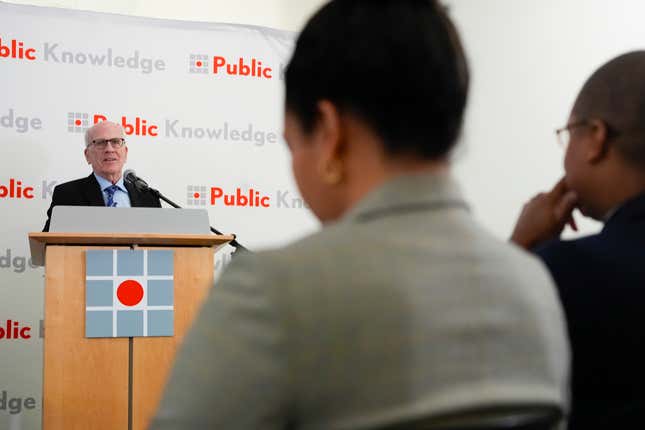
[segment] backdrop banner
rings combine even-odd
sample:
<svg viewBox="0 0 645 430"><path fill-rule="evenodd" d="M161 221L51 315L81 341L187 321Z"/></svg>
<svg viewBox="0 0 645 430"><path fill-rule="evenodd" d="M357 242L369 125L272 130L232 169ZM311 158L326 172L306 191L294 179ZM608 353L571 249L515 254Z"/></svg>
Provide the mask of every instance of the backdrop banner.
<svg viewBox="0 0 645 430"><path fill-rule="evenodd" d="M261 27L162 20L48 8L19 6L0 2L0 216L0 429L40 429L42 399L43 269L30 264L27 232L42 230L55 184L86 176L92 172L83 155L85 130L97 121L110 120L124 125L129 152L126 168L133 169L153 187L186 208L208 209L211 225L225 233L236 233L239 241L253 250L282 245L315 229L318 225L298 193L291 174L288 152L282 137L284 72L296 36L292 33ZM215 270L219 270L230 257L230 249L218 253Z"/></svg>

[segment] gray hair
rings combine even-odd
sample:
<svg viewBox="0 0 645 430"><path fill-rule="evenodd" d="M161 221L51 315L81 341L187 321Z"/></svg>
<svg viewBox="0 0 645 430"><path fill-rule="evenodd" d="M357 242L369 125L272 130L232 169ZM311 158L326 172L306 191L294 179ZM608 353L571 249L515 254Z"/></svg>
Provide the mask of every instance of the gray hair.
<svg viewBox="0 0 645 430"><path fill-rule="evenodd" d="M94 127L87 128L84 134L85 146L86 148L90 146L91 143L90 138L90 130Z"/></svg>

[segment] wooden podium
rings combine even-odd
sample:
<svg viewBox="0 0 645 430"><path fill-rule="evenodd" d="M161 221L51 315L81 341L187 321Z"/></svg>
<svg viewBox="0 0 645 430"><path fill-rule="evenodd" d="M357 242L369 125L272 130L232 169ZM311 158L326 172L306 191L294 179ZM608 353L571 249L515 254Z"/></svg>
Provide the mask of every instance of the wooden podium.
<svg viewBox="0 0 645 430"><path fill-rule="evenodd" d="M43 389L43 430L101 430L145 430L156 411L178 347L191 324L213 283L215 250L234 239L231 235L187 235L79 233L29 233L33 261L37 264L45 262L44 364ZM94 338L85 338L85 253L87 249L172 249L174 254L174 337Z"/></svg>

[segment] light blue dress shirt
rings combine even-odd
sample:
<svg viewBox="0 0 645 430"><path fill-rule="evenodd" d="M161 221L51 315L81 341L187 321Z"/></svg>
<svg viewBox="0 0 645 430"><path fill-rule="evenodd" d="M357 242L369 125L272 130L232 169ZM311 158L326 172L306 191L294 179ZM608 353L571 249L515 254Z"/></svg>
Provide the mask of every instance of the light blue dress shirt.
<svg viewBox="0 0 645 430"><path fill-rule="evenodd" d="M122 176L116 184L115 184L118 188L113 197L113 201L116 202L116 207L131 207L131 203L128 192L124 185L124 180ZM113 185L111 182L104 178L94 172L94 175L98 182L101 188L104 202L107 206L107 193L105 189Z"/></svg>

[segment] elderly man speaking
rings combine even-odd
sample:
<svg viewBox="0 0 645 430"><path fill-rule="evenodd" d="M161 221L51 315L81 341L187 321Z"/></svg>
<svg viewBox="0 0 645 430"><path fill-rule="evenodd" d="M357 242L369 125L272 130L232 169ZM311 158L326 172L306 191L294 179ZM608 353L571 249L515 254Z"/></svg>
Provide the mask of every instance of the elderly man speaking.
<svg viewBox="0 0 645 430"><path fill-rule="evenodd" d="M123 167L127 159L128 149L126 144L122 127L118 124L107 121L96 124L87 130L85 136L85 158L92 167L93 172L87 177L64 183L55 187L51 205L47 212L48 217L43 231L49 231L50 219L53 207L59 205L84 206L133 207L161 207L159 198L150 193L138 191L134 186L124 183L123 172Z"/></svg>

